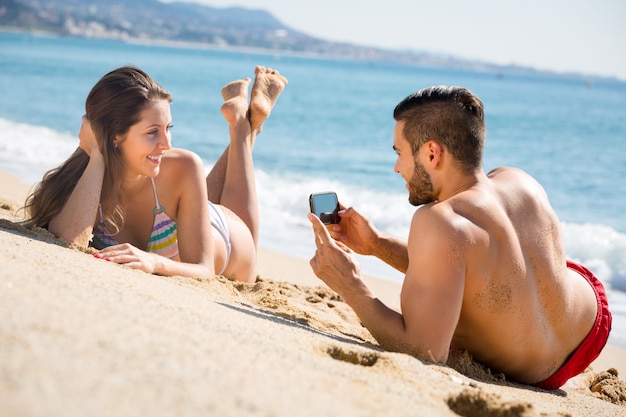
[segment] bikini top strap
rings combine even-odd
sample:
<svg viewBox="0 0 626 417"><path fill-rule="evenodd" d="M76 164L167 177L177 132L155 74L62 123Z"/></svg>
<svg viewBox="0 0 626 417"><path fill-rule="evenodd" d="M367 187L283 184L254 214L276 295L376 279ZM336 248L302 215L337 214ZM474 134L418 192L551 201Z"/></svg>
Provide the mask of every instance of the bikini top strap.
<svg viewBox="0 0 626 417"><path fill-rule="evenodd" d="M150 177L151 181L155 199L155 207L153 211L153 212L155 216L160 213L165 212L165 208L161 206L158 199L154 178Z"/></svg>
<svg viewBox="0 0 626 417"><path fill-rule="evenodd" d="M102 210L101 203L99 203L98 207L100 219L100 222L104 222L104 219Z"/></svg>

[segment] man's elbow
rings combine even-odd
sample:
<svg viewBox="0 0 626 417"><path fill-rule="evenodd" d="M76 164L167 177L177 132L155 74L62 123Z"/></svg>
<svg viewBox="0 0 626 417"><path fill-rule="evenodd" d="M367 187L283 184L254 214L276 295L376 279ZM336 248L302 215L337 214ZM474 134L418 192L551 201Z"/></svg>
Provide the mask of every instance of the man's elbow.
<svg viewBox="0 0 626 417"><path fill-rule="evenodd" d="M406 343L398 343L394 346L384 347L386 350L399 352L408 354L424 362L439 363L446 363L449 355L449 348L436 348Z"/></svg>

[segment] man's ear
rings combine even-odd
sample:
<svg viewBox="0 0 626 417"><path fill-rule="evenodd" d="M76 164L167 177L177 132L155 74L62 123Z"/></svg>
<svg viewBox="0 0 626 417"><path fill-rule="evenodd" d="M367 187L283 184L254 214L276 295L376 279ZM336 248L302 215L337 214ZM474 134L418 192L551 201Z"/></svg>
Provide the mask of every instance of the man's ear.
<svg viewBox="0 0 626 417"><path fill-rule="evenodd" d="M433 140L429 140L425 145L428 152L428 160L432 166L436 166L440 163L444 150L442 146L439 142Z"/></svg>

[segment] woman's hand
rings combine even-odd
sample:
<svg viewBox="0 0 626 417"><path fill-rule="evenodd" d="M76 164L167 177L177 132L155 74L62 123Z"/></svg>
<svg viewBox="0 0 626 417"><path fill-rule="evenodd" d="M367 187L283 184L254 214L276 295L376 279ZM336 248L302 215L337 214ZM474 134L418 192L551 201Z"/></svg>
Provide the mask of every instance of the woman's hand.
<svg viewBox="0 0 626 417"><path fill-rule="evenodd" d="M91 158L92 152L100 152L96 138L89 121L85 115L82 115L82 121L81 128L78 135L80 148L83 149Z"/></svg>
<svg viewBox="0 0 626 417"><path fill-rule="evenodd" d="M157 254L151 253L141 250L134 246L128 243L125 243L105 248L93 254L94 257L117 263L134 269L138 269L148 273L157 273L161 269L160 267L164 258Z"/></svg>

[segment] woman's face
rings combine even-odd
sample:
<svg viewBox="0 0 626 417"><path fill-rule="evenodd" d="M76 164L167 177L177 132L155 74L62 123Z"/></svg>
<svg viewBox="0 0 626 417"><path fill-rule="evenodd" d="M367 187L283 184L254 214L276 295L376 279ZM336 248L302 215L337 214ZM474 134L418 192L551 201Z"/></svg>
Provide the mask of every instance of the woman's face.
<svg viewBox="0 0 626 417"><path fill-rule="evenodd" d="M172 125L170 107L170 103L164 99L160 99L149 104L141 111L139 122L131 126L127 134L123 137L118 137L116 141L123 160L129 174L133 174L151 177L156 177L159 173L162 154L171 148L171 129Z"/></svg>

